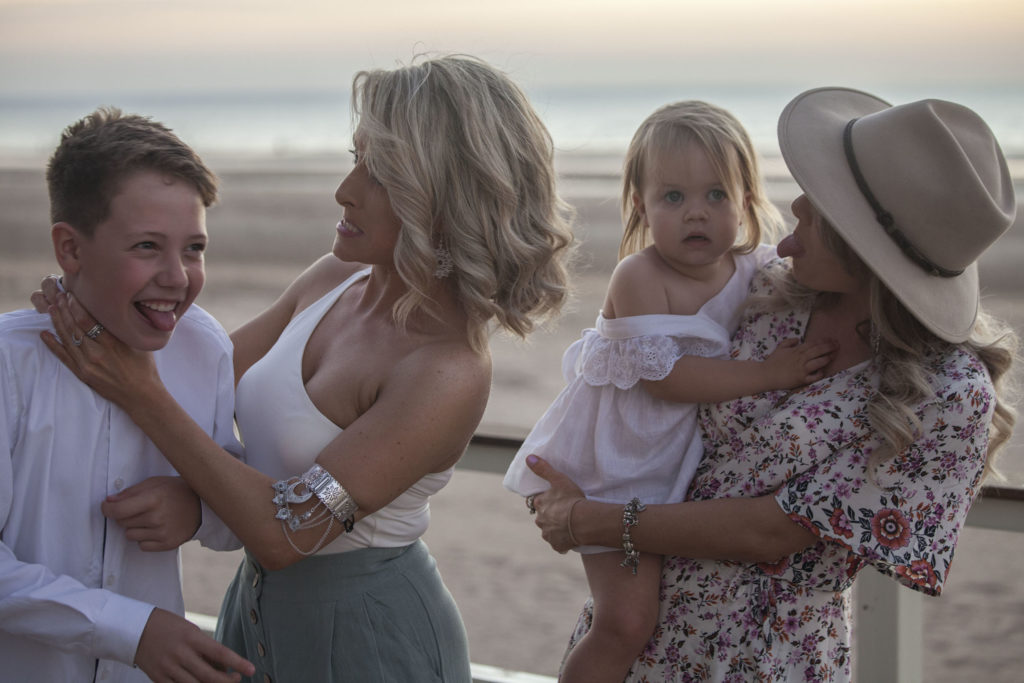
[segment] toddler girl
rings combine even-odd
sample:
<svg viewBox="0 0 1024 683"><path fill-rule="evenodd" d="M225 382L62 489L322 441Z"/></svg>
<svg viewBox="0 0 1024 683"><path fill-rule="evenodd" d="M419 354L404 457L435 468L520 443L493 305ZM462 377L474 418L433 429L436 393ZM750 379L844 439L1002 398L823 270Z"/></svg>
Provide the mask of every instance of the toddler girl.
<svg viewBox="0 0 1024 683"><path fill-rule="evenodd" d="M624 232L615 269L595 329L588 329L566 352L561 366L568 383L527 437L504 478L505 487L529 498L549 486L526 467L526 456L539 454L579 484L590 500L624 503L624 558L613 548L579 547L594 604L593 626L563 663L562 681L622 681L657 624L661 557L633 551L627 532L645 503L682 502L702 454L696 403L720 401L769 390L792 388L818 379L833 349L831 344L801 345L791 339L763 362L725 360L753 274L776 252L760 242L780 227L781 219L761 184L756 156L746 131L728 111L702 102L690 101L666 105L646 119L634 136L626 155L622 199Z"/></svg>

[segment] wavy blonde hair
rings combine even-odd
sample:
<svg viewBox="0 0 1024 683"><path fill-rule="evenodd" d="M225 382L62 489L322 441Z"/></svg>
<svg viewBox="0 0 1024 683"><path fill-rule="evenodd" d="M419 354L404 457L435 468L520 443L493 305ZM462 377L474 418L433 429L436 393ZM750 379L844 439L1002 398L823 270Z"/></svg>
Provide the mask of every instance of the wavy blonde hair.
<svg viewBox="0 0 1024 683"><path fill-rule="evenodd" d="M743 240L733 248L740 253L749 253L763 241L775 241L782 229L783 221L778 209L772 204L763 185L759 167L759 161L748 134L740 122L727 110L705 102L693 100L673 103L661 107L644 120L634 135L627 150L624 166L621 208L624 231L619 250L619 259L644 249L651 241L643 216L633 200L634 194L641 194L645 180L644 175L650 164L663 155L680 153L684 146L695 142L705 152L716 174L727 188L731 202L736 202L749 195L750 200L743 217L746 230Z"/></svg>
<svg viewBox="0 0 1024 683"><path fill-rule="evenodd" d="M567 263L573 244L571 207L557 195L551 136L521 90L502 72L476 58L453 54L393 69L358 72L353 81L353 113L358 137L366 143L363 155L369 172L383 185L402 227L394 253L395 268L409 289L394 306L396 320L402 325L416 309L434 310L428 293L436 281L437 247L448 248L454 265L451 277L460 303L468 317L468 338L476 350L486 346L490 320L516 335L526 336L539 321L558 313L569 292Z"/></svg>
<svg viewBox="0 0 1024 683"><path fill-rule="evenodd" d="M994 410L990 427L984 478L1002 479L996 467L997 454L1012 435L1017 414L1013 404L1017 392L1011 381L1010 370L1018 352L1019 342L1011 328L980 309L970 337L962 344L953 344L937 337L915 318L815 209L819 230L825 245L838 259L845 271L868 282L870 301L870 319L863 322L858 331L869 344L874 344L873 334L878 336L874 362L880 377L879 389L868 405L868 414L872 426L881 436L886 446L873 454L869 471L874 472L877 465L893 457L919 438L920 424L914 412L916 406L933 395L924 356L957 345L980 360L987 370L994 386ZM757 308L810 307L818 297L830 296L802 286L793 279L789 270L778 269L773 275L776 295L752 302Z"/></svg>

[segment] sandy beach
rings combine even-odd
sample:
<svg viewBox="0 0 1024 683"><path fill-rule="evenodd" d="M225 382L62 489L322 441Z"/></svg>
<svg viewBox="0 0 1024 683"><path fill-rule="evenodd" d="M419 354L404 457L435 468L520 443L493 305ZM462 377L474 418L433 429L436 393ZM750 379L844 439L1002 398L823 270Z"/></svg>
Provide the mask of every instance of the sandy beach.
<svg viewBox="0 0 1024 683"><path fill-rule="evenodd" d="M553 676L569 633L587 591L578 557L556 555L542 542L520 498L504 491L497 475L458 470L451 484L433 500L433 522L426 539L463 613L469 632L474 662ZM264 308L307 263L329 250L339 213L332 194L344 169L335 158L245 159L210 156L207 160L222 178L221 203L209 212L208 283L198 302L231 330ZM561 388L559 362L563 349L594 321L616 253L620 230L616 200L619 157L567 155L559 158L563 195L577 208L580 252L575 299L562 318L524 343L499 336L494 339L494 387L480 433L522 437ZM1020 681L1024 647L1024 583L1017 576L1024 563L1024 538L1007 532L970 529L962 536L954 570L942 598L925 600L924 624L925 680L950 683L967 680ZM0 312L24 307L27 295L54 266L49 250L47 202L41 160L0 160L0 230L5 237L0 255ZM1017 224L981 262L985 306L1024 332L1024 231L1019 216ZM223 590L237 563L237 553L216 554L190 544L185 547L185 591L188 610L216 615ZM778 159L765 162L769 189L785 215L797 189ZM1003 457L1011 482L1024 486L1024 436L1019 434ZM1016 167L1018 197L1024 198L1019 162Z"/></svg>

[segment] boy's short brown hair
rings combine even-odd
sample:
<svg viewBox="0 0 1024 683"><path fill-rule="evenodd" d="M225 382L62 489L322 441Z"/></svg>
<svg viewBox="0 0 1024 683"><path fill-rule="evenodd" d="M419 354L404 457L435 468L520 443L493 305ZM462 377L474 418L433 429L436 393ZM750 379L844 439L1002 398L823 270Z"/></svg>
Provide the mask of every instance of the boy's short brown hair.
<svg viewBox="0 0 1024 683"><path fill-rule="evenodd" d="M204 205L208 207L217 200L217 179L196 153L163 124L143 116L123 113L115 107L102 107L64 129L60 142L49 161L46 174L50 200L50 223L66 222L90 237L96 226L109 215L111 201L125 177L138 171L151 170L168 174L194 185Z"/></svg>

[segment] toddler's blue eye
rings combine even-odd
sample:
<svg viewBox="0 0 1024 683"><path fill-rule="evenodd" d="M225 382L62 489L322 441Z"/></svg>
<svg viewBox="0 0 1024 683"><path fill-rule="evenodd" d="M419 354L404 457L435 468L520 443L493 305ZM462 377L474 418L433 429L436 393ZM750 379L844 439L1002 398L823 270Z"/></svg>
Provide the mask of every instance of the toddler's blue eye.
<svg viewBox="0 0 1024 683"><path fill-rule="evenodd" d="M665 198L668 202L675 203L681 202L683 199L683 195L681 192L673 190L666 193Z"/></svg>
<svg viewBox="0 0 1024 683"><path fill-rule="evenodd" d="M709 198L713 201L722 201L727 199L727 195L724 190L718 189L714 189L709 192Z"/></svg>

